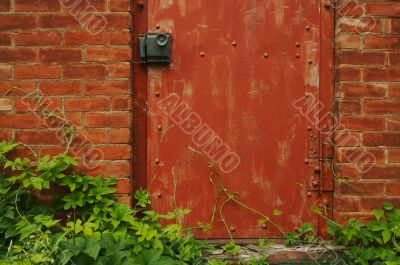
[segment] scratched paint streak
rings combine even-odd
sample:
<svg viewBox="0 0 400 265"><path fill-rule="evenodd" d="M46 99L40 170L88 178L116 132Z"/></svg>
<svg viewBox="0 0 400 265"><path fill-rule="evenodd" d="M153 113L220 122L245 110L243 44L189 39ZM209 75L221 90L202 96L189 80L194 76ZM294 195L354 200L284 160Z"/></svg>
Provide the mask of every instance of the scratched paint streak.
<svg viewBox="0 0 400 265"><path fill-rule="evenodd" d="M285 8L286 10L287 6L285 6L282 0L277 0L273 2L274 9L275 10L269 13L274 16L275 25L278 27L280 27L284 25L285 17Z"/></svg>
<svg viewBox="0 0 400 265"><path fill-rule="evenodd" d="M180 14L182 17L186 17L186 0L178 0L178 5L180 13Z"/></svg>
<svg viewBox="0 0 400 265"><path fill-rule="evenodd" d="M170 7L174 4L174 0L160 0L160 9L165 9Z"/></svg>

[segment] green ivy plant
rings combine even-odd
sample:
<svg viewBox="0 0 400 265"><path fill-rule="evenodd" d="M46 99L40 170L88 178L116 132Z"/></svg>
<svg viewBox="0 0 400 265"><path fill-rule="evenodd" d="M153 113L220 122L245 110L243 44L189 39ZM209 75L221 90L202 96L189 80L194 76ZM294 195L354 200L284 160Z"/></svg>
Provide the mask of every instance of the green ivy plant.
<svg viewBox="0 0 400 265"><path fill-rule="evenodd" d="M194 239L190 229L172 221L180 219L191 211L184 209L175 209L173 212L161 215L146 209L150 203L147 191L139 190L133 195L138 204L133 208L117 203L114 197L116 178L105 179L100 176L92 177L76 170L77 161L65 152L54 156L46 156L33 161L27 158L10 158L9 153L22 144L2 141L0 145L0 165L2 169L0 179L0 265L5 264L75 264L116 265L133 264L144 265L209 264L202 256L202 250L213 248L208 244ZM51 193L51 203L39 203L39 199ZM167 219L171 222L166 225L160 225L160 219Z"/></svg>
<svg viewBox="0 0 400 265"><path fill-rule="evenodd" d="M400 209L395 209L392 203L384 203L381 209L374 210L374 220L365 223L358 219L354 218L349 219L346 224L339 224L322 216L321 211L315 212L326 219L328 227L328 234L332 237L334 244L345 246L344 250L339 253L341 258L346 264L377 265L400 265ZM294 232L287 233L285 243L289 246L297 245L306 242L316 242L314 227L310 224L305 224Z"/></svg>

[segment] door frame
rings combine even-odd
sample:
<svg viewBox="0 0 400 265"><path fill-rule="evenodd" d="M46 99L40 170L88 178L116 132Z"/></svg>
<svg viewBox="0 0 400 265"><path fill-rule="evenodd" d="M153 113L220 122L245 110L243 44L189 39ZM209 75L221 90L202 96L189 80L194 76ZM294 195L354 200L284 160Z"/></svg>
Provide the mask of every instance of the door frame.
<svg viewBox="0 0 400 265"><path fill-rule="evenodd" d="M333 117L329 114L334 114L334 78L335 68L334 64L335 52L335 10L332 4L327 6L327 1L323 0L319 0L321 8L320 17L320 50L320 70L319 103L323 107L318 113L318 117L319 128L324 128L325 133L320 130L319 137L319 160L316 165L319 169L319 177L318 198L319 206L328 208L327 217L332 219L334 206L333 201L334 181L333 177L332 166L334 156L333 139L333 134L334 120L325 118L321 120L321 117ZM132 167L132 182L133 190L147 188L147 88L147 78L148 70L147 65L140 64L138 45L138 34L148 32L148 0L133 0L131 11L133 17L132 36L133 61L132 64L132 112L132 152L133 156ZM322 237L327 235L325 222L324 218L318 216L318 232ZM323 143L330 143L329 145Z"/></svg>

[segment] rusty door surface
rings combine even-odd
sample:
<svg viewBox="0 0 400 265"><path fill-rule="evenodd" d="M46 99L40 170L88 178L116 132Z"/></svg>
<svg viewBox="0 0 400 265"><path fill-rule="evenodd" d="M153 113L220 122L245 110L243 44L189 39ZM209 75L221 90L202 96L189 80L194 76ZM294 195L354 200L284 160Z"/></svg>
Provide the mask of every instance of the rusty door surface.
<svg viewBox="0 0 400 265"><path fill-rule="evenodd" d="M139 179L150 191L153 208L162 214L176 208L190 209L191 213L183 219L184 224L192 227L199 238L237 238L282 237L281 230L264 219L268 217L278 226L288 232L306 221L318 226L318 217L308 209L318 201L320 149L318 123L311 120L315 113L308 113L310 117L305 117L295 105L307 95L319 100L321 81L321 19L325 8L318 0L146 0L136 5L139 26L134 27L142 32L146 27L148 32L169 32L172 39L172 63L168 65L146 65L136 66L142 77L146 74L146 84L140 85L145 79L135 82L139 87L139 97L146 94L146 131L147 167L145 180Z"/></svg>

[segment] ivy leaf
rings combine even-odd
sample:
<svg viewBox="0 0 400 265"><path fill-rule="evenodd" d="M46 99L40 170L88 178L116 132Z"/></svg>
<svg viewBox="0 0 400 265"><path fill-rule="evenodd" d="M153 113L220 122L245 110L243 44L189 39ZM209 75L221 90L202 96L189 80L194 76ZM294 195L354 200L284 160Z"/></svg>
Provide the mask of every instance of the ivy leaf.
<svg viewBox="0 0 400 265"><path fill-rule="evenodd" d="M380 220L384 215L384 211L382 210L374 210L374 214L377 220Z"/></svg>
<svg viewBox="0 0 400 265"><path fill-rule="evenodd" d="M383 204L383 209L387 211L393 210L394 207L393 204L386 202L384 203Z"/></svg>
<svg viewBox="0 0 400 265"><path fill-rule="evenodd" d="M384 230L383 232L382 230L382 235L384 243L386 244L391 238L391 234L390 230Z"/></svg>

